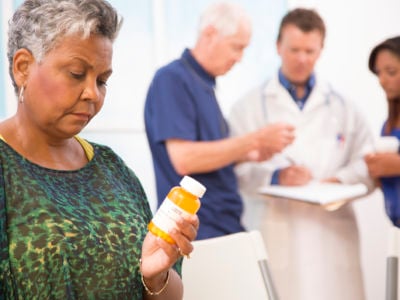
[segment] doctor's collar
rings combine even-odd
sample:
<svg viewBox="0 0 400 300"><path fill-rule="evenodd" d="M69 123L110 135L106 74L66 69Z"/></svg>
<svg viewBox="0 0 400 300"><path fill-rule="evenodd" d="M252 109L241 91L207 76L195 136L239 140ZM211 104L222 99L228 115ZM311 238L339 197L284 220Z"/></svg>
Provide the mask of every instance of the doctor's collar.
<svg viewBox="0 0 400 300"><path fill-rule="evenodd" d="M281 68L280 70L279 68L279 75L278 73L279 78L279 82L288 90L292 90L295 89L295 85L292 84L283 73ZM305 84L306 89L312 90L315 85L316 80L315 75L313 72Z"/></svg>
<svg viewBox="0 0 400 300"><path fill-rule="evenodd" d="M289 93L293 99L299 107L301 109L305 106L305 102L311 93L312 90L315 85L316 80L314 74L311 74L310 78L307 81L305 85L305 93L303 97L298 99L296 91L296 86L289 81L284 75L281 69L279 69L279 75L278 73L280 83Z"/></svg>

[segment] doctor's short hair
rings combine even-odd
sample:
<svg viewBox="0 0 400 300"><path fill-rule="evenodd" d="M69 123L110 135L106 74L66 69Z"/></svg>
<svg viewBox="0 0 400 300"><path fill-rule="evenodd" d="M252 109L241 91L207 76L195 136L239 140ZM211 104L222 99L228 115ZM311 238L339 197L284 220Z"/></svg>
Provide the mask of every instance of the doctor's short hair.
<svg viewBox="0 0 400 300"><path fill-rule="evenodd" d="M250 17L244 9L244 8L237 4L229 2L219 2L211 5L202 13L199 20L198 29L198 33L201 34L203 30L209 26L213 26L218 32L222 36L227 36L234 35L237 31L240 24L243 24L251 30L251 21Z"/></svg>
<svg viewBox="0 0 400 300"><path fill-rule="evenodd" d="M316 30L320 32L322 36L322 40L324 41L326 33L326 27L324 22L320 15L316 11L312 9L301 8L297 8L290 11L283 17L281 21L277 38L277 42L281 40L283 30L287 25L291 24L297 27L302 31L307 33Z"/></svg>

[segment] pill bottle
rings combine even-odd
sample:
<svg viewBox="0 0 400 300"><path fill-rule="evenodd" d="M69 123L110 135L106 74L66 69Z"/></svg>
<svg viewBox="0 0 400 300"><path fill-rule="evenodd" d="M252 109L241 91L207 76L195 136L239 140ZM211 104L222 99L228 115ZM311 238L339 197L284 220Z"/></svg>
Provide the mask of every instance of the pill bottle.
<svg viewBox="0 0 400 300"><path fill-rule="evenodd" d="M199 199L204 195L206 188L200 183L194 179L188 176L184 176L180 182L180 186L176 186L172 188L164 200L151 221L148 225L149 231L173 245L176 242L169 236L168 232L175 227L176 220L180 217L184 217L191 214L196 214L201 204Z"/></svg>

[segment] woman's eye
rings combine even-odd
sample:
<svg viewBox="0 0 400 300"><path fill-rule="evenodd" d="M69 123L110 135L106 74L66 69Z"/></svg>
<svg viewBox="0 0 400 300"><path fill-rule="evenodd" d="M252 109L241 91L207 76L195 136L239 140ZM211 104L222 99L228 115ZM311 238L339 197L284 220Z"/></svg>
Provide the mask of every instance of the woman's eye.
<svg viewBox="0 0 400 300"><path fill-rule="evenodd" d="M98 80L98 85L103 86L107 86L107 82L104 80Z"/></svg>
<svg viewBox="0 0 400 300"><path fill-rule="evenodd" d="M84 77L85 75L84 73L70 72L70 73L73 78L80 79Z"/></svg>

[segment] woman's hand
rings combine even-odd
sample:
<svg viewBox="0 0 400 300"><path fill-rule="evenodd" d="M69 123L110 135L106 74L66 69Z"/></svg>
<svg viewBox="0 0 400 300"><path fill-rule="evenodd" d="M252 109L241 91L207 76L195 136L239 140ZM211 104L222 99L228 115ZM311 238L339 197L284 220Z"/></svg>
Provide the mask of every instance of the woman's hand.
<svg viewBox="0 0 400 300"><path fill-rule="evenodd" d="M365 155L364 159L367 165L368 171L370 176L375 179L380 177L389 176L396 176L400 175L400 155L397 153L391 153L374 153Z"/></svg>
<svg viewBox="0 0 400 300"><path fill-rule="evenodd" d="M142 248L142 255L141 272L145 281L147 286L152 288L155 291L160 290L163 285L164 284L169 270L182 255L188 256L193 251L193 247L191 243L196 237L199 226L199 220L197 215L190 215L187 217L181 218L176 222L177 227L169 232L168 233L175 242L175 244L171 244L156 236L149 232L146 236Z"/></svg>

